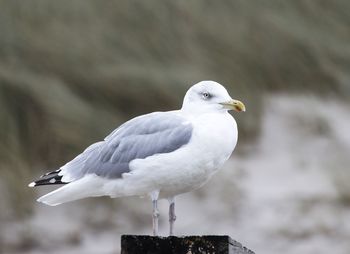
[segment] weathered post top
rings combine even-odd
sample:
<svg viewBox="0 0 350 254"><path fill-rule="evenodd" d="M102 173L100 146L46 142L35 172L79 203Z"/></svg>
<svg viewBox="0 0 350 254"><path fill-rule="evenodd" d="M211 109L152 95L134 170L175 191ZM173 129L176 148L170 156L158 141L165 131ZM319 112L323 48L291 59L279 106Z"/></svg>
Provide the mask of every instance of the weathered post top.
<svg viewBox="0 0 350 254"><path fill-rule="evenodd" d="M121 239L121 254L193 254L254 254L254 252L248 249L238 242L232 239L228 236L217 236L213 235L203 236L187 236L177 237L173 236L165 237L159 237L144 235L123 235Z"/></svg>

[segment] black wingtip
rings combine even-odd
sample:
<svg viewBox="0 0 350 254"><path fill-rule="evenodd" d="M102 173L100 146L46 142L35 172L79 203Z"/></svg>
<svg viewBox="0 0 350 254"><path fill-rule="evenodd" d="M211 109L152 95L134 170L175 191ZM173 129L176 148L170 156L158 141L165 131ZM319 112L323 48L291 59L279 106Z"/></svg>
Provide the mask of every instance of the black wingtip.
<svg viewBox="0 0 350 254"><path fill-rule="evenodd" d="M65 183L61 181L62 177L59 173L62 170L56 170L47 173L41 176L38 180L33 182L28 185L30 187L34 187L44 185L52 185L61 184L65 184Z"/></svg>

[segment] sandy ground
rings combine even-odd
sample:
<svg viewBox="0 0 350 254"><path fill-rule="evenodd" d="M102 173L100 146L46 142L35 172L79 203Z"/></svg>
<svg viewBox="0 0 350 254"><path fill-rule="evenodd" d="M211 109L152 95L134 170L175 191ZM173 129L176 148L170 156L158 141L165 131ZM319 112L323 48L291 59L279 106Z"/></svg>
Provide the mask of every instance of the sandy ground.
<svg viewBox="0 0 350 254"><path fill-rule="evenodd" d="M276 253L322 253L345 254L350 253L350 211L349 207L350 193L350 156L350 105L331 99L323 99L306 96L273 95L266 98L262 128L260 138L254 143L245 146L239 154L234 154L223 170L215 176L208 184L198 191L180 196L177 200L177 216L176 231L178 235L201 234L228 234L259 254ZM84 200L55 207L48 207L35 203L35 212L32 218L24 222L2 222L0 239L3 253L29 253L33 254L52 253L58 254L93 253L119 253L120 234L151 234L151 205L148 199L126 198L115 200L101 198ZM160 201L161 222L161 235L167 235L167 201ZM46 189L41 189L38 195L44 193Z"/></svg>

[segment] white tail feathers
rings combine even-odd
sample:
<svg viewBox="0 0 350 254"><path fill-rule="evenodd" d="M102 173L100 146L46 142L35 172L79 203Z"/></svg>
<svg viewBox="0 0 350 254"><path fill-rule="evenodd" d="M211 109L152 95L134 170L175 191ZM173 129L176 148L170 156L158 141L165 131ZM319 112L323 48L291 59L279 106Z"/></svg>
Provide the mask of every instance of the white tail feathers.
<svg viewBox="0 0 350 254"><path fill-rule="evenodd" d="M102 196L106 194L103 191L103 182L99 178L94 175L89 175L63 186L58 189L47 194L39 198L37 201L43 203L47 205L54 206L64 203L72 201L89 197Z"/></svg>

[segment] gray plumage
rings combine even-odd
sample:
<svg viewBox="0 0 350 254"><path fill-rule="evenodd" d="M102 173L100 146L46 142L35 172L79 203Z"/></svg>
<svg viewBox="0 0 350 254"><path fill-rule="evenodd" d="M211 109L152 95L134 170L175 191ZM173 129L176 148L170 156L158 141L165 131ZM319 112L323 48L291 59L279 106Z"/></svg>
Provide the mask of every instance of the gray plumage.
<svg viewBox="0 0 350 254"><path fill-rule="evenodd" d="M70 182L81 178L87 174L94 174L108 178L120 178L123 173L130 172L129 164L132 160L145 158L152 155L172 152L187 144L192 136L192 125L188 123L181 117L176 115L172 112L156 112L135 118L125 123L115 130L102 141L91 145L81 154L61 168L60 175L64 176L62 180Z"/></svg>

